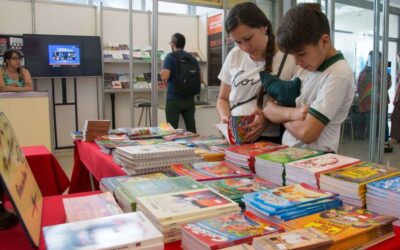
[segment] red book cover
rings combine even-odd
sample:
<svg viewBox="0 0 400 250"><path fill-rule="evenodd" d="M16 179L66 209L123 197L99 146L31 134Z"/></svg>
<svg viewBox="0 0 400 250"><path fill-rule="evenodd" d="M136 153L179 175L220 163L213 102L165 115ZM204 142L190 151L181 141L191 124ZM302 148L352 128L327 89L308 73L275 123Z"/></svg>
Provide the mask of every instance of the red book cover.
<svg viewBox="0 0 400 250"><path fill-rule="evenodd" d="M246 155L250 157L248 158L253 158L257 155L271 152L282 149L287 148L287 146L285 145L276 144L271 142L263 141L259 141L261 142L250 143L252 144L237 145L231 146L227 148L227 150L237 154Z"/></svg>

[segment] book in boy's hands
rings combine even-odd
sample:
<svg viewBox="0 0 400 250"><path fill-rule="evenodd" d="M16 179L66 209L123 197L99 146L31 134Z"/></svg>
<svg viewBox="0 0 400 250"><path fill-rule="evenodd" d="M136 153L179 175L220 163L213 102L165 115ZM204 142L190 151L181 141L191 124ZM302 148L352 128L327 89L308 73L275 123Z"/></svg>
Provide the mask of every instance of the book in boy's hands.
<svg viewBox="0 0 400 250"><path fill-rule="evenodd" d="M121 249L130 248L135 249L140 246L140 249L164 249L162 242L163 236L157 228L140 212L115 215L88 220L57 225L44 227L43 232L47 249L51 250L68 249Z"/></svg>
<svg viewBox="0 0 400 250"><path fill-rule="evenodd" d="M313 228L305 228L303 229L299 229L297 230L259 237L253 239L253 247L257 250L296 250L304 249L324 250L329 248L332 243L332 239L325 234Z"/></svg>
<svg viewBox="0 0 400 250"><path fill-rule="evenodd" d="M250 242L254 237L282 232L283 232L283 228L273 223L258 217L247 211L242 214L238 213L229 215L225 215L209 219L203 220L193 223L187 224L182 227L182 245L184 249L221 249L221 248L246 242Z"/></svg>
<svg viewBox="0 0 400 250"><path fill-rule="evenodd" d="M242 116L230 116L228 124L228 138L227 138L231 144L241 144L245 142L246 134L252 130L249 128L244 127L250 124L254 121L255 115L244 115Z"/></svg>
<svg viewBox="0 0 400 250"><path fill-rule="evenodd" d="M113 196L110 192L105 192L107 193L102 193L93 195L85 196L70 198L64 198L63 201L66 217L66 222L72 222L91 219L119 214L123 213L123 212L116 202Z"/></svg>

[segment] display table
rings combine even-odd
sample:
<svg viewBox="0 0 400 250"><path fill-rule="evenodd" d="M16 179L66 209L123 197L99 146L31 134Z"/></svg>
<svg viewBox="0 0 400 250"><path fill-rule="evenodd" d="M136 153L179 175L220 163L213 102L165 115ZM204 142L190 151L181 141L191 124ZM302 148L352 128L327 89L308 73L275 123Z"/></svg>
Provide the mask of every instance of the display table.
<svg viewBox="0 0 400 250"><path fill-rule="evenodd" d="M66 223L66 217L63 205L62 198L67 198L83 196L99 193L99 191L95 191L93 192L79 193L60 196L56 196L44 197L43 201L42 220L42 227L59 224ZM31 245L28 238L23 229L20 223L15 226L6 230L0 232L0 249L14 250L18 250L35 249ZM165 245L165 250L173 250L180 249L180 241ZM43 235L43 232L41 232L40 246L39 249L45 249L45 243ZM11 209L10 203L7 203L7 208Z"/></svg>
<svg viewBox="0 0 400 250"><path fill-rule="evenodd" d="M84 142L79 140L75 140L74 143L75 144L74 151L74 165L71 180L70 186L69 193L76 193L80 192L91 191L90 174L93 176L94 185L95 189L98 189L98 181L105 177L110 177L117 176L126 175L126 172L118 165L113 162L111 155L104 154L95 143L89 142Z"/></svg>
<svg viewBox="0 0 400 250"><path fill-rule="evenodd" d="M49 151L46 147L41 145L42 146L35 146L23 147L21 148L25 156L43 196L50 196L62 194L68 188L69 184L69 180L67 176L58 162L55 158Z"/></svg>

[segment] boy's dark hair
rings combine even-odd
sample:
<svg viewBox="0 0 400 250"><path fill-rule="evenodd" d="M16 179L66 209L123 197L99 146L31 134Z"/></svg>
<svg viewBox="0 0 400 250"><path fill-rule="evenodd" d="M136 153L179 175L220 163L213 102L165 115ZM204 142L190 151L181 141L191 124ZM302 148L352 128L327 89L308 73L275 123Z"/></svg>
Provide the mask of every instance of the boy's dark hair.
<svg viewBox="0 0 400 250"><path fill-rule="evenodd" d="M174 34L173 34L171 38L171 42L175 44L178 49L184 49L186 41L184 35L183 35L180 33L176 33Z"/></svg>
<svg viewBox="0 0 400 250"><path fill-rule="evenodd" d="M320 4L312 3L303 3L305 4L300 4L291 9L285 14L277 32L277 45L283 52L290 53L295 53L301 51L305 46L317 44L322 35L326 34L330 35L330 27L329 22L325 14L322 12Z"/></svg>
<svg viewBox="0 0 400 250"><path fill-rule="evenodd" d="M266 16L260 8L255 4L251 2L246 2L235 5L229 12L229 14L225 21L225 28L227 33L229 33L235 29L241 24L245 25L251 28L256 28L267 27L267 31L268 41L266 49L265 67L265 71L270 72L272 71L273 56L274 56L276 50L275 41L275 37L270 20Z"/></svg>

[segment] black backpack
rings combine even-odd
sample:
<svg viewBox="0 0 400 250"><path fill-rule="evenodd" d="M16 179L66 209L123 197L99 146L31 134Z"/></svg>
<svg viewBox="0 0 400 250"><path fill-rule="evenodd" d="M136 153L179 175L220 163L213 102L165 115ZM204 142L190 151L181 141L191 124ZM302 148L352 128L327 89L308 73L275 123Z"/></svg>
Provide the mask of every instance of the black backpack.
<svg viewBox="0 0 400 250"><path fill-rule="evenodd" d="M175 92L182 97L187 97L194 96L199 94L201 89L200 70L198 64L196 60L191 54L175 52L171 55L176 59L177 65L176 70L174 76L174 83L173 81Z"/></svg>

